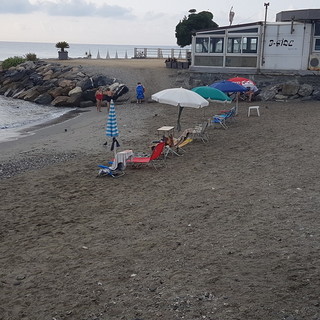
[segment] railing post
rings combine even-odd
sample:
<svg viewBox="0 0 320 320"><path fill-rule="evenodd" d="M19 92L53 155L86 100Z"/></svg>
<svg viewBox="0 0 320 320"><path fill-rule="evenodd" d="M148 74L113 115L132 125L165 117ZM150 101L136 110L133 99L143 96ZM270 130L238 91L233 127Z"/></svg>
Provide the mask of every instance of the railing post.
<svg viewBox="0 0 320 320"><path fill-rule="evenodd" d="M174 55L174 49L171 49L171 57L172 59L175 58Z"/></svg>
<svg viewBox="0 0 320 320"><path fill-rule="evenodd" d="M134 48L134 58L137 58L137 48Z"/></svg>

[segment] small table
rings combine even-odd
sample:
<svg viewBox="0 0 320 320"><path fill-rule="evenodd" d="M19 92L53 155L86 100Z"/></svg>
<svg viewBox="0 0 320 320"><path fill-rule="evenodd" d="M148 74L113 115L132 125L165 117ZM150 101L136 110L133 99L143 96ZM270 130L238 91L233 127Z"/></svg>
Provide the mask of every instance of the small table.
<svg viewBox="0 0 320 320"><path fill-rule="evenodd" d="M171 133L172 137L174 133L174 126L163 126L157 129L158 133L158 136L162 133L163 136L168 137Z"/></svg>

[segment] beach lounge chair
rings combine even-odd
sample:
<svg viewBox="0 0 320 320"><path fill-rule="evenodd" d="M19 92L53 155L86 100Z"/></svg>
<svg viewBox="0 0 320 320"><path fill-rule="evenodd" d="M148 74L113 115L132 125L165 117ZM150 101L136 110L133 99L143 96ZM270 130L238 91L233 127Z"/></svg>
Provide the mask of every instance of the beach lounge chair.
<svg viewBox="0 0 320 320"><path fill-rule="evenodd" d="M97 166L100 168L97 177L110 176L114 178L116 178L124 175L127 161L129 159L133 156L133 154L132 150L127 150L117 153L113 161L109 163L110 165L111 166L99 165Z"/></svg>
<svg viewBox="0 0 320 320"><path fill-rule="evenodd" d="M110 176L114 178L117 178L124 175L125 173L123 163L119 163L116 169L110 169L112 168L104 165L98 165L99 169L100 167L97 177Z"/></svg>
<svg viewBox="0 0 320 320"><path fill-rule="evenodd" d="M178 138L174 138L171 134L165 141L166 141L165 152L165 157L169 155L171 153L178 156L179 156L183 155L179 153L180 151L184 152L186 151L182 148L191 142L193 141L193 139L189 137L190 129L186 129Z"/></svg>
<svg viewBox="0 0 320 320"><path fill-rule="evenodd" d="M134 167L139 167L144 164L149 165L147 164L152 164L155 169L157 170L157 164L161 163L161 164L165 165L165 158L161 159L161 155L164 153L165 143L166 142L162 141L158 143L157 143L152 152L150 156L142 156L144 157L135 156L127 160L127 164L131 164Z"/></svg>
<svg viewBox="0 0 320 320"><path fill-rule="evenodd" d="M208 133L207 135L208 122L206 121L201 124L196 126L192 131L192 139L201 139L203 143L208 142L209 138Z"/></svg>
<svg viewBox="0 0 320 320"><path fill-rule="evenodd" d="M229 120L233 120L236 114L236 108L234 107L229 110L227 110L218 115L214 115L212 121L213 124L217 123L221 125L222 128L227 129L228 127L226 124L227 121Z"/></svg>

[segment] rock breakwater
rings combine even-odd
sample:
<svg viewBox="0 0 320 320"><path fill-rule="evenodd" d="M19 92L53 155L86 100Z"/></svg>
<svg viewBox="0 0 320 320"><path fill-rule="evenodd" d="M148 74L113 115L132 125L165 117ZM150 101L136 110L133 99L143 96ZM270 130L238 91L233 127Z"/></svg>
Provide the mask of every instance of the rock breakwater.
<svg viewBox="0 0 320 320"><path fill-rule="evenodd" d="M95 93L98 87L111 87L114 93L115 91L114 100L116 100L121 96L126 94L129 90L126 85L120 84L118 80L101 74L91 75L84 73L81 66L74 67L61 65L57 63L48 63L43 61L27 62L0 72L0 94L5 96L45 105L50 105L58 107L89 107L95 104Z"/></svg>

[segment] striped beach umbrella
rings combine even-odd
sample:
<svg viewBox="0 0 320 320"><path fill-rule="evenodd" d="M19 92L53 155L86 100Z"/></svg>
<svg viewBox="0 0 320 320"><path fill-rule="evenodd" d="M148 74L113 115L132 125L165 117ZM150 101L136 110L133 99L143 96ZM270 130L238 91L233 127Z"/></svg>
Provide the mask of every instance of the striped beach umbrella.
<svg viewBox="0 0 320 320"><path fill-rule="evenodd" d="M120 145L116 138L119 134L117 123L116 115L115 110L115 106L113 100L111 100L110 104L110 108L107 121L106 130L106 135L107 137L111 137L112 139L111 151L113 151L114 150L116 154L116 147L119 147Z"/></svg>

